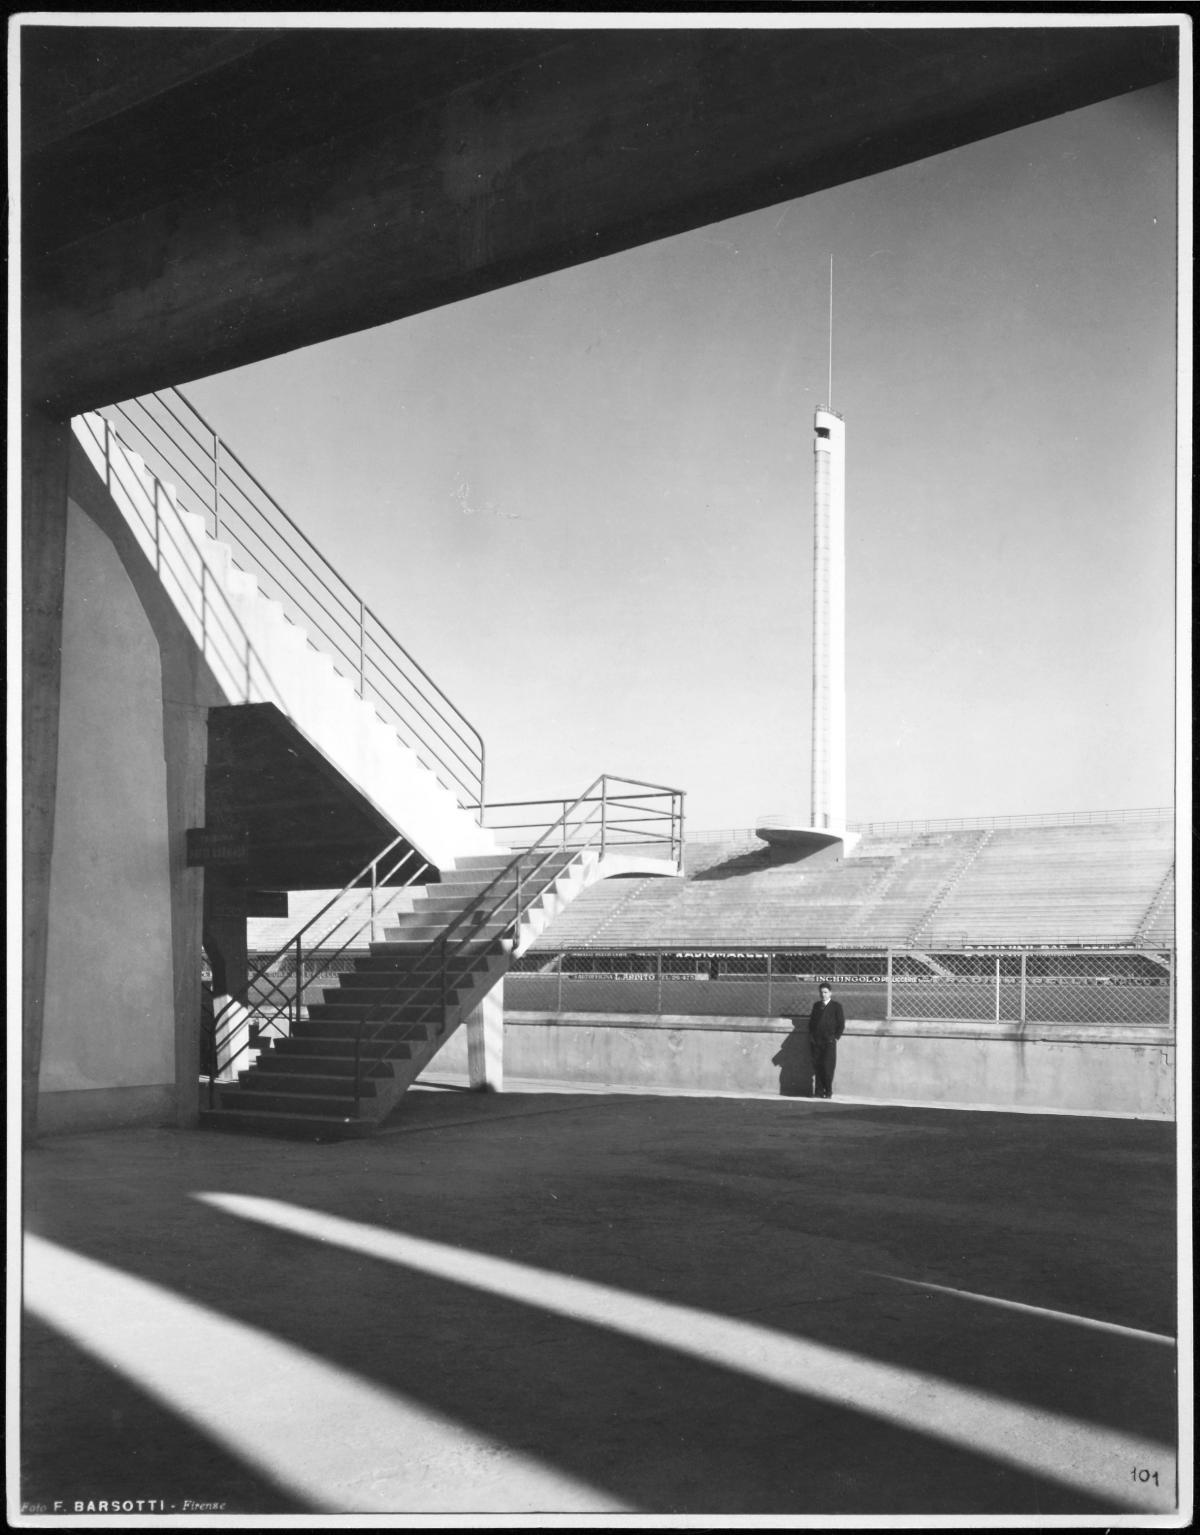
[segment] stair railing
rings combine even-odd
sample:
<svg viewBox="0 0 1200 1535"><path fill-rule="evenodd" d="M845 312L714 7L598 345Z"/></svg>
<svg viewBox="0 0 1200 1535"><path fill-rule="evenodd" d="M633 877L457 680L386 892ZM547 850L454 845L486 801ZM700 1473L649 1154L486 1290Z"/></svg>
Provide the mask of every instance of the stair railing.
<svg viewBox="0 0 1200 1535"><path fill-rule="evenodd" d="M379 852L353 879L248 976L245 1002L231 997L207 1025L209 1053L208 1094L211 1107L218 1075L228 1073L234 1062L251 1049L260 1048L265 1035L287 1036L301 1019L305 988L323 975L337 975L336 967L366 931L370 942L389 902L428 873L431 866L398 836ZM283 977L270 974L284 960L291 960L291 972ZM235 1046L236 1035L244 1026L247 1038ZM395 857L402 844L407 850Z"/></svg>
<svg viewBox="0 0 1200 1535"><path fill-rule="evenodd" d="M172 389L114 405L100 412L126 446L139 454L159 479L174 486L181 509L203 517L208 532L230 546L235 566L254 575L265 595L280 602L286 615L379 712L401 740L456 798L460 806L482 819L485 799L485 749L481 735L281 507L279 503L180 391Z"/></svg>
<svg viewBox="0 0 1200 1535"><path fill-rule="evenodd" d="M413 990L410 982L390 988L387 999L366 1004L356 1033L355 1104L360 1100L359 1063L362 1046L376 1044L386 1028L403 1021L417 1028L430 1018L438 1018L437 1035L442 1035L455 981L468 979L483 957L516 949L523 915L546 888L594 850L602 857L630 847L667 846L669 862L681 866L684 834L684 791L602 773L575 801L525 801L489 806L489 810L522 808L538 804L563 804L562 813L521 849L414 959L409 971L411 977L425 976ZM384 1041L382 1053L370 1057L371 1071L393 1056L403 1040ZM491 829L507 831L533 829L537 823L520 822ZM650 793L613 793L613 783ZM384 1016L369 1020L366 1014L387 1008ZM402 1020L402 1013L416 1008L416 1017ZM483 946L468 948L483 933ZM369 1021L375 1023L370 1033L362 1032ZM652 832L646 823L655 823L660 829Z"/></svg>

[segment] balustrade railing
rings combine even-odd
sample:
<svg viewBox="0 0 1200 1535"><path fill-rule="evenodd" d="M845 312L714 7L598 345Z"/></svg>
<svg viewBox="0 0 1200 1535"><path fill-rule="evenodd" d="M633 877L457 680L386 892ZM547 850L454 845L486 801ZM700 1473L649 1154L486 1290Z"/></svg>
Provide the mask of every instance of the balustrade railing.
<svg viewBox="0 0 1200 1535"><path fill-rule="evenodd" d="M273 496L183 394L173 389L113 405L100 412L123 443L141 456L158 479L174 487L180 508L203 518L209 534L229 545L236 567L254 575L265 594L280 603L286 615L390 724L400 739L468 811L481 816L485 797L485 747L478 731L288 515Z"/></svg>
<svg viewBox="0 0 1200 1535"><path fill-rule="evenodd" d="M398 836L360 870L344 889L333 896L283 944L250 972L244 997L226 998L207 1025L208 1039L204 1041L210 1104L218 1078L233 1079L240 1061L248 1066L250 1053L275 1038L287 1037L304 1014L304 989L325 976L332 985L347 959L377 938L379 926L395 906L403 891L422 881L432 867Z"/></svg>
<svg viewBox="0 0 1200 1535"><path fill-rule="evenodd" d="M511 954L519 940L520 926L532 903L559 877L591 851L601 858L652 846L666 853L666 860L678 868L682 853L685 801L682 791L602 773L577 799L508 802L486 807L488 813L519 809L527 814L537 805L562 805L560 814L537 834L538 822L524 818L491 825L492 831L529 835L523 847L409 964L405 983L391 989L390 997L375 1000L369 1010L377 1015L368 1023L366 1012L356 1036L354 1105L358 1111L362 1046L383 1043L382 1052L370 1054L372 1069L396 1054L400 1041L386 1042L383 1032L399 1020L415 1026L433 1025L434 1038L445 1033L446 1015L456 988L471 977L488 952Z"/></svg>
<svg viewBox="0 0 1200 1535"><path fill-rule="evenodd" d="M358 1111L364 1064L374 1069L394 1056L403 1042L385 1035L398 1021L442 1035L454 991L473 975L488 954L511 953L530 908L552 882L591 852L602 859L624 856L656 857L677 870L683 854L684 792L604 773L573 801L554 799L497 803L486 807L485 824L517 847L504 865L435 938L405 960L405 979L371 994L354 1033L354 1113ZM397 838L300 930L254 971L246 1001L225 1005L214 1023L213 1052L221 1077L228 1077L233 1062L269 1034L285 1035L302 1015L304 988L321 974L336 976L353 953L363 954L385 914L378 892L385 882L394 882L409 853L393 866L387 863L401 842ZM533 813L537 807L560 807L556 817L537 819ZM412 884L429 869L422 862L403 883Z"/></svg>
<svg viewBox="0 0 1200 1535"><path fill-rule="evenodd" d="M569 842L572 809L588 803L600 806L600 852L612 854L623 852L663 855L676 864L681 860L684 838L683 793L663 786L603 774L585 794L575 802L554 798L491 803L485 807L483 824L505 843L517 848L535 836L539 842L546 833L548 811L558 810L553 825L558 828L564 848ZM501 814L522 813L519 819L501 819Z"/></svg>

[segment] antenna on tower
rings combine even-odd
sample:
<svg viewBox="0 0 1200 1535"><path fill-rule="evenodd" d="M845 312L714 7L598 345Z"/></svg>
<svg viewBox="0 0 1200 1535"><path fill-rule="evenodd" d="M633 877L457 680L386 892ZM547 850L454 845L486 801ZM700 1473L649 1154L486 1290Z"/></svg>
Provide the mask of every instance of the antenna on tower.
<svg viewBox="0 0 1200 1535"><path fill-rule="evenodd" d="M834 258L831 252L830 261L829 284L829 303L828 372L828 406L832 411L832 368L833 346L833 272Z"/></svg>

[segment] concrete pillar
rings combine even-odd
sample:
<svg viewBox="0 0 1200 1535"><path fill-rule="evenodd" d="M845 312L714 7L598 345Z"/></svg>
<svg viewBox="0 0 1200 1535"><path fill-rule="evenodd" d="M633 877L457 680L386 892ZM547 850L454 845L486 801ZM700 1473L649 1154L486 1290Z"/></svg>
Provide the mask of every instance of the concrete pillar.
<svg viewBox="0 0 1200 1535"><path fill-rule="evenodd" d="M226 877L218 867L205 869L203 939L212 970L214 994L222 994L246 1003L248 982L247 923L248 894L244 887Z"/></svg>
<svg viewBox="0 0 1200 1535"><path fill-rule="evenodd" d="M70 423L56 420L34 408L24 412L22 439L22 823L23 1057L22 1096L23 1136L28 1141L36 1134L38 1089L41 1055L57 773Z"/></svg>
<svg viewBox="0 0 1200 1535"><path fill-rule="evenodd" d="M504 982L500 979L466 1019L469 1083L472 1090L503 1092Z"/></svg>
<svg viewBox="0 0 1200 1535"><path fill-rule="evenodd" d="M196 1074L200 1056L200 976L204 870L187 864L186 829L205 824L205 773L209 709L226 701L154 568L78 441L72 437L69 449L68 504L83 513L113 546L157 639L161 670L162 732L168 826L174 992L175 1078L177 1091L176 1122L183 1128L196 1123Z"/></svg>
<svg viewBox="0 0 1200 1535"><path fill-rule="evenodd" d="M203 922L204 870L186 865L186 828L204 824L204 768L207 739L207 709L192 701L199 695L190 678L179 684L172 651L164 650L163 680L164 684L163 717L171 851L172 916L175 992L175 1046L178 1126L187 1128L197 1121L195 1082L201 1055L201 953Z"/></svg>

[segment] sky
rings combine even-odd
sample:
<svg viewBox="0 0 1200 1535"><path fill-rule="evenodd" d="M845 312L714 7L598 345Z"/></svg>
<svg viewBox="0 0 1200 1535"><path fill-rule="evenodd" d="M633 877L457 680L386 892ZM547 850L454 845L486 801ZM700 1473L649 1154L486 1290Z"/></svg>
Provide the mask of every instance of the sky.
<svg viewBox="0 0 1200 1535"><path fill-rule="evenodd" d="M1175 96L1158 86L823 192L185 386L195 404L485 736L489 801L576 796L602 771L686 789L690 829L752 828L766 814L808 819L811 661L812 415L827 393L828 264L835 263L833 403L847 420L847 807L851 822L1160 806L1173 801L1176 309Z"/></svg>

